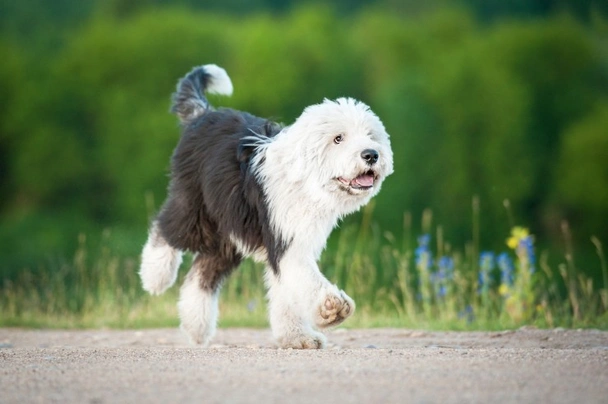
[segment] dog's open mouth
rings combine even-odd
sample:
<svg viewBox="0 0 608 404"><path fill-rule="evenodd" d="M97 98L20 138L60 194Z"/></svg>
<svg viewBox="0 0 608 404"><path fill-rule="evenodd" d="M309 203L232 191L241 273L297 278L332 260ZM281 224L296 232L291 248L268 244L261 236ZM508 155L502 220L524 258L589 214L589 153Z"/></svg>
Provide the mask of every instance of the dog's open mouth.
<svg viewBox="0 0 608 404"><path fill-rule="evenodd" d="M370 170L350 180L346 179L343 177L338 177L337 180L343 185L351 189L362 190L367 190L372 188L377 178L376 174L371 170Z"/></svg>

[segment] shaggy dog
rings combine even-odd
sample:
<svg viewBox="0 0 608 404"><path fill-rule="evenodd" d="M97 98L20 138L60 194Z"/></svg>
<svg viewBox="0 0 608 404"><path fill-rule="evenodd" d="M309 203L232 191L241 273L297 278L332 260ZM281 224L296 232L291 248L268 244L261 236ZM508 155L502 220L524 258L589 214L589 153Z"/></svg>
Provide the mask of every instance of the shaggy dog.
<svg viewBox="0 0 608 404"><path fill-rule="evenodd" d="M178 306L182 328L194 343L207 344L214 334L218 316L218 296L222 282L247 256L266 264L265 278L269 302L269 318L273 334L280 346L286 348L323 348L326 338L318 330L339 324L354 312L355 305L352 299L323 276L316 264L332 229L343 216L357 210L377 194L383 181L393 170L392 153L388 136L382 123L367 105L350 98L340 98L307 107L292 125L286 126L233 109L212 109L204 92L231 95L232 83L224 70L216 65L206 65L194 69L179 81L171 109L180 119L184 131L172 157L168 197L150 228L148 240L143 250L140 274L144 289L152 294L161 294L175 282L184 250L194 253L193 264L181 288Z"/></svg>

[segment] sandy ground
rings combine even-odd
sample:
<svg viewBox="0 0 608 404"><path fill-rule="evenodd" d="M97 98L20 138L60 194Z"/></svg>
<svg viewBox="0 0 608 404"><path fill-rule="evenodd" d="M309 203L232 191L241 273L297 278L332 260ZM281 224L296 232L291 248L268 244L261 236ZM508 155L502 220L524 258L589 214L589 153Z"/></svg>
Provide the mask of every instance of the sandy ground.
<svg viewBox="0 0 608 404"><path fill-rule="evenodd" d="M608 332L589 330L542 330L526 329L502 332L429 332L398 329L336 330L328 334L331 346L321 351L305 351L277 349L268 330L236 329L219 330L213 345L208 348L191 347L178 329L167 329L131 331L63 331L0 329L0 403L229 403L234 402L263 403L335 402L346 403L487 403L491 402L542 403L608 403Z"/></svg>

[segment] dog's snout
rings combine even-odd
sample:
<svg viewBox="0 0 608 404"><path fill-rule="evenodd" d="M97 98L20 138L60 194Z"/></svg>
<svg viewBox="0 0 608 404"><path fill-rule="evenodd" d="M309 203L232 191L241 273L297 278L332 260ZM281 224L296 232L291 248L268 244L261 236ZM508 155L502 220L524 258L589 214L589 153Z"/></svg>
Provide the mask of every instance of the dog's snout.
<svg viewBox="0 0 608 404"><path fill-rule="evenodd" d="M365 149L361 154L361 156L366 163L370 165L374 164L378 161L379 155L377 151L373 149Z"/></svg>

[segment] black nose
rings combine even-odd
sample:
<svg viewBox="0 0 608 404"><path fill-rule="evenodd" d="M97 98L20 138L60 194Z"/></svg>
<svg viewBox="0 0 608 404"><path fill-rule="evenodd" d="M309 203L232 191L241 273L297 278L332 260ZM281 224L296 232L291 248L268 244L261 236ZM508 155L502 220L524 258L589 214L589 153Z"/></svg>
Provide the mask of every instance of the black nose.
<svg viewBox="0 0 608 404"><path fill-rule="evenodd" d="M377 151L372 149L366 149L361 153L361 157L365 160L367 164L372 165L376 163L378 161L379 155Z"/></svg>

